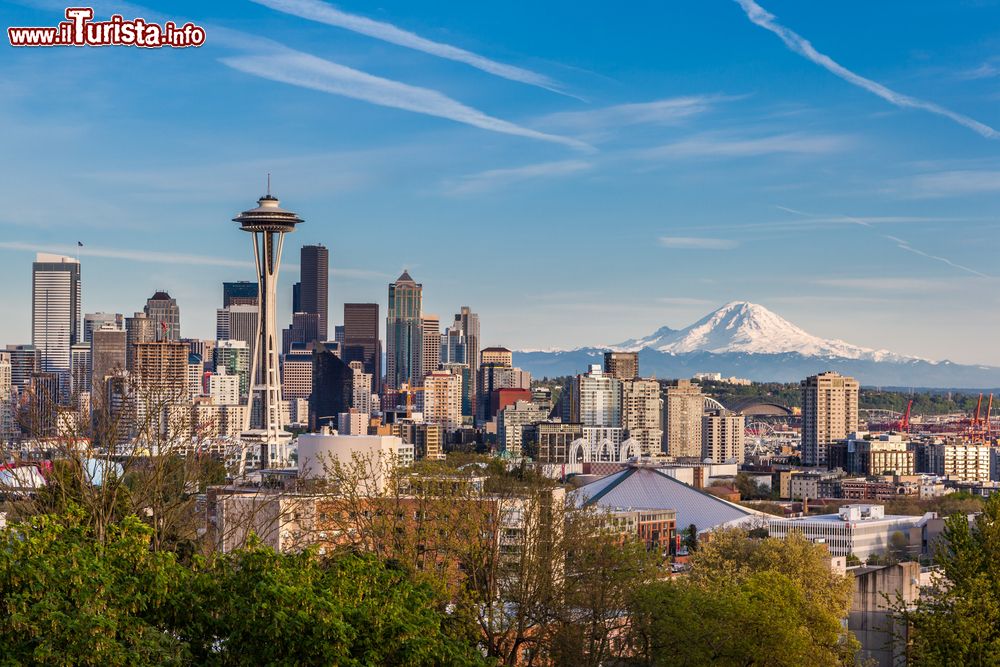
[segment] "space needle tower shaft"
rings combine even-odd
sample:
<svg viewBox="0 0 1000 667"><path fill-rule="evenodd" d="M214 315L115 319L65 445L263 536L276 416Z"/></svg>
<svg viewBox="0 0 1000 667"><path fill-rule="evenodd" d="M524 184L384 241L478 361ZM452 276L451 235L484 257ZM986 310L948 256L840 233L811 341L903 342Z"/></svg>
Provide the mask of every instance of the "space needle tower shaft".
<svg viewBox="0 0 1000 667"><path fill-rule="evenodd" d="M270 193L269 176L267 194L259 199L257 208L244 211L232 220L241 224L241 230L253 234L253 249L259 288L256 336L251 355L251 387L244 425L244 438L260 441L260 468L280 467L288 464L287 447L290 437L284 429L282 418L276 316L277 286L284 236L303 220L294 213L281 208L279 200Z"/></svg>

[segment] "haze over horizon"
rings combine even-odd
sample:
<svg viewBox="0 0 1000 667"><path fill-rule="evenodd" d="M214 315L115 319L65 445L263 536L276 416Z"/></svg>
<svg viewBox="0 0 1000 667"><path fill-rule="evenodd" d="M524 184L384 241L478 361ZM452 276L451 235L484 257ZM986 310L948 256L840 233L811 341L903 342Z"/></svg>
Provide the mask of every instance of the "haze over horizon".
<svg viewBox="0 0 1000 667"><path fill-rule="evenodd" d="M508 6L386 3L376 7L304 0L260 0L246 3L92 4L99 19L114 13L205 25L207 44L199 49L2 49L0 122L21 129L3 138L10 159L0 164L0 278L5 284L0 344L30 342L31 263L37 250L81 255L84 311L136 312L158 288L179 299L183 336L211 337L223 280L253 279L249 243L230 219L262 195L270 171L275 195L306 220L287 240L278 321L287 323L299 246L323 242L331 253L331 324L340 322L344 301L386 302L386 285L406 267L424 287L425 309L447 321L465 304L482 315L483 342L515 348L570 348L646 335L665 325L682 329L731 300L757 302L815 336L931 359L999 365L1000 297L994 259L1000 249L996 211L1000 201L998 3L929 3L909 7L905 31L893 7L849 2L833 7L745 0L583 15L576 4L560 3L544 16ZM8 25L56 25L66 5L34 0L7 4Z"/></svg>

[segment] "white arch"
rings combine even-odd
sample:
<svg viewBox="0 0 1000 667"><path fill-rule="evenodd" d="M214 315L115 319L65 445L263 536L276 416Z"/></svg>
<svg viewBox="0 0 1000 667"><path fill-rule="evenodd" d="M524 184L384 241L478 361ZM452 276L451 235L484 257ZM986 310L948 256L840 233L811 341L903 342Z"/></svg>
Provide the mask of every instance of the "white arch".
<svg viewBox="0 0 1000 667"><path fill-rule="evenodd" d="M578 438L570 444L567 457L569 463L578 463L577 459L582 452L582 462L587 463L591 462L591 450L590 445L584 438Z"/></svg>
<svg viewBox="0 0 1000 667"><path fill-rule="evenodd" d="M609 439L605 438L595 445L594 459L598 461L613 461L615 457L614 458L615 444Z"/></svg>
<svg viewBox="0 0 1000 667"><path fill-rule="evenodd" d="M626 462L630 457L641 458L641 446L638 440L630 438L621 443L619 454L619 462Z"/></svg>
<svg viewBox="0 0 1000 667"><path fill-rule="evenodd" d="M727 410L720 402L713 398L706 396L705 395L703 403L703 409L707 411L710 410Z"/></svg>

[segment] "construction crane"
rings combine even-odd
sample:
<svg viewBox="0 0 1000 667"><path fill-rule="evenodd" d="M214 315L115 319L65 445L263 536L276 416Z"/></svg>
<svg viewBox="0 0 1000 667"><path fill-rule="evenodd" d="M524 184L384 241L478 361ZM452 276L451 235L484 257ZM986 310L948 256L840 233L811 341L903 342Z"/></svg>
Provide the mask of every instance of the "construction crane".
<svg viewBox="0 0 1000 667"><path fill-rule="evenodd" d="M904 433L908 433L910 425L910 416L913 403L913 399L910 399L908 403L905 411L903 415L898 424L898 430Z"/></svg>
<svg viewBox="0 0 1000 667"><path fill-rule="evenodd" d="M385 389L387 393L405 393L406 397L406 409L408 417L412 415L412 396L413 392L421 392L425 391L425 387L417 387L411 386L409 383L403 382L398 389L390 387L386 387Z"/></svg>

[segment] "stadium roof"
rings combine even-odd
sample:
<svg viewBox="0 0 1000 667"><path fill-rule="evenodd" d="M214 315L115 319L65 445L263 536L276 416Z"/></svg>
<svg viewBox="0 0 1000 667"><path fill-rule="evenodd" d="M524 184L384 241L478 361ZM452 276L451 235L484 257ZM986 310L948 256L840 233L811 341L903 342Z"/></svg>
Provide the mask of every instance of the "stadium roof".
<svg viewBox="0 0 1000 667"><path fill-rule="evenodd" d="M661 471L650 467L634 466L608 476L581 487L574 492L574 500L579 507L594 506L608 510L634 510L639 509L662 510L669 509L676 511L678 528L694 524L700 532L758 514L754 511L726 501L674 479Z"/></svg>

